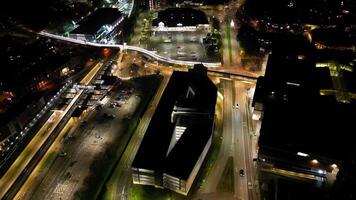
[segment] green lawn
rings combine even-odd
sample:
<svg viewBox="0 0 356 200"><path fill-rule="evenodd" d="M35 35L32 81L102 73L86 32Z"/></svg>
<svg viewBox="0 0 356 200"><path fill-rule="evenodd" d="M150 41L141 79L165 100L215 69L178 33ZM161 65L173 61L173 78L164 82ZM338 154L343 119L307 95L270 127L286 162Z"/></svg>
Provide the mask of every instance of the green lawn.
<svg viewBox="0 0 356 200"><path fill-rule="evenodd" d="M46 168L50 166L56 158L57 156L57 152L51 152L47 159L45 161L43 165L41 166L40 171L43 172Z"/></svg>
<svg viewBox="0 0 356 200"><path fill-rule="evenodd" d="M187 200L188 198L184 196L168 190L166 189L162 189L156 188L152 186L134 185L130 188L130 200Z"/></svg>
<svg viewBox="0 0 356 200"><path fill-rule="evenodd" d="M228 41L229 58L230 65L232 62L232 52L231 37L231 28L229 24L227 23L226 25L225 23L226 37Z"/></svg>

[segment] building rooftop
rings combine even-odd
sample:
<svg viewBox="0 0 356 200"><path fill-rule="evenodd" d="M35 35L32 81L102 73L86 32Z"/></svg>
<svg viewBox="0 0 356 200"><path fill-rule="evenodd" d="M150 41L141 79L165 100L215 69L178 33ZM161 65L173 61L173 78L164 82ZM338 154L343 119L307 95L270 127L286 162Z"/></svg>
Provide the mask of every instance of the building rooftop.
<svg viewBox="0 0 356 200"><path fill-rule="evenodd" d="M86 106L79 106L77 107L76 108L73 112L72 115L72 117L80 117L82 114L87 108Z"/></svg>
<svg viewBox="0 0 356 200"><path fill-rule="evenodd" d="M339 28L332 28L326 29L316 29L311 32L313 37L313 41L315 41L323 44L327 46L336 47L345 47L354 46L356 43L356 32L353 30L347 30Z"/></svg>
<svg viewBox="0 0 356 200"><path fill-rule="evenodd" d="M356 71L355 67L353 72L345 71L343 71L343 75L345 83L345 86L347 90L348 91L356 94L356 73L355 69Z"/></svg>
<svg viewBox="0 0 356 200"><path fill-rule="evenodd" d="M334 88L330 72L328 68L316 68L315 59L301 60L274 53L269 57L265 77L258 79L254 101L262 102L265 108L260 131L260 136L259 140L260 152L282 158L291 161L298 159L299 163L303 162L301 157L296 157L297 152L304 152L311 155L317 156L326 160L343 160L345 155L353 144L352 136L349 135L350 131L354 129L353 121L356 121L356 103L354 99L349 103L339 103L334 93L326 94L321 94L320 90L326 89L332 91ZM342 89L352 91L355 77L355 73L342 70L346 84Z"/></svg>
<svg viewBox="0 0 356 200"><path fill-rule="evenodd" d="M197 155L200 155L202 151L202 146L204 146L211 133L212 121L209 117L201 117L194 119L196 123L188 127L185 132L174 147L168 157L166 157L167 153L174 130L175 124L171 122L171 114L177 99L183 94L187 92L188 86L194 83L199 87L196 95L201 95L207 98L201 104L206 106L205 111L209 108L215 109L217 90L215 86L205 74L205 77L199 77L195 72L179 72L175 71L172 75L153 116L132 165L134 167L153 170L166 170L174 175L179 175L183 177L189 176L192 165L197 161ZM209 128L201 128L202 124ZM186 154L189 148L189 155ZM186 155L186 159L182 157ZM178 161L180 164L176 165ZM179 169L176 169L179 165Z"/></svg>
<svg viewBox="0 0 356 200"><path fill-rule="evenodd" d="M71 34L94 34L104 25L110 25L123 15L121 13L118 9L112 8L102 8L95 11L90 15L79 22L79 27L78 27L71 32Z"/></svg>
<svg viewBox="0 0 356 200"><path fill-rule="evenodd" d="M321 198L326 194L323 194L322 190L321 190L311 183L301 182L290 180L292 179L287 179L279 178L276 183L276 199L290 200L311 199L315 199L320 200L325 198Z"/></svg>
<svg viewBox="0 0 356 200"><path fill-rule="evenodd" d="M159 26L159 22L163 22L166 27L175 27L180 26L177 24L181 24L181 26L196 26L200 24L209 24L207 17L204 12L190 8L169 8L159 12L157 18L153 20L152 25L155 26Z"/></svg>
<svg viewBox="0 0 356 200"><path fill-rule="evenodd" d="M326 96L314 100L310 99L306 101L302 100L299 102L291 104L275 104L267 105L264 114L263 122L261 127L259 143L260 147L268 147L282 151L286 151L296 155L297 152L302 152L327 158L339 160L343 159L343 152L347 152L349 148L354 142L350 136L349 132L353 129L353 122L356 118L356 104L341 104L336 102L334 96Z"/></svg>

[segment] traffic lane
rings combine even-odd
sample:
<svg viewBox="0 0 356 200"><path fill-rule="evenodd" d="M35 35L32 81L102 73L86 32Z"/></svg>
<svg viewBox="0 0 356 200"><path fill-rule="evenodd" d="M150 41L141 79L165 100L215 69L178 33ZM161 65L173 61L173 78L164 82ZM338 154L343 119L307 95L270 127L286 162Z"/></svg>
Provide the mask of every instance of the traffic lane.
<svg viewBox="0 0 356 200"><path fill-rule="evenodd" d="M4 175L0 180L0 188L2 188L0 192L0 197L2 198L10 188L22 172L24 170L25 170L27 165L34 156L42 146L42 145L47 139L60 121L61 117L59 112L54 112L52 115L54 119L55 120L51 122L47 121L42 127L35 135L29 143L14 162Z"/></svg>
<svg viewBox="0 0 356 200"><path fill-rule="evenodd" d="M217 192L217 185L221 177L226 163L228 158L232 153L231 149L232 143L232 122L231 118L232 114L232 98L233 100L232 91L232 81L221 79L220 80L224 92L223 97L223 124L222 137L222 141L219 152L217 158L218 158L214 163L213 167L207 178L207 180L202 189L202 193L213 193Z"/></svg>
<svg viewBox="0 0 356 200"><path fill-rule="evenodd" d="M246 126L246 130L244 136L244 138L246 146L246 161L248 174L247 175L249 199L256 199L258 195L257 187L254 186L255 182L256 172L256 168L254 167L253 158L253 154L254 146L253 148L252 143L253 135L252 137L253 129L251 121L252 119L251 113L249 111L249 106L247 94L248 89L244 87L244 92L246 93L244 105L245 105L244 113Z"/></svg>
<svg viewBox="0 0 356 200"><path fill-rule="evenodd" d="M38 185L38 179L41 178L41 174L43 177L43 170L45 170L45 166L47 161L51 155L55 155L57 158L57 155L60 150L60 146L54 142L49 148L46 153L41 159L36 166L30 175L17 193L14 199L23 199L21 200L29 199L34 190ZM64 134L68 131L73 124L73 120L69 122L68 122L66 126L60 132L57 137L58 138L62 139Z"/></svg>
<svg viewBox="0 0 356 200"><path fill-rule="evenodd" d="M239 191L235 194L239 196L243 199L249 200L248 181L248 176L250 175L250 171L248 168L248 161L246 153L248 147L245 139L245 135L249 133L246 129L247 125L246 121L246 115L245 98L247 94L245 89L245 85L241 82L235 81L235 86L234 88L236 92L236 96L235 105L238 103L239 107L234 109L235 113L234 117L237 125L235 128L239 145L236 146L236 153L235 157L237 158L237 165L235 169L235 177L237 181L237 184L235 188ZM244 174L242 177L240 174L240 169L244 170Z"/></svg>
<svg viewBox="0 0 356 200"><path fill-rule="evenodd" d="M35 167L35 165L46 152L41 151L45 148L47 150L50 146L49 142L55 140L59 132L56 135L51 133L56 130L62 126L61 122L65 123L69 119L67 114L73 112L73 106L77 101L81 95L83 91L79 91L71 101L65 110L60 112L53 112L54 117L47 121L49 123L52 125L48 130L48 126L44 132L48 134L42 134L39 132L36 134L29 144L25 149L23 153L27 156L24 162L21 162L22 165L17 168L16 174L16 178L12 177L12 183L7 185L7 189L2 191L4 194L1 194L2 198L6 191L12 186L15 186L12 184L16 181L22 184L29 175L30 173L29 169L33 170ZM83 80L90 81L92 76L92 71L97 70L98 65L96 65L86 76ZM17 190L19 189L20 185L16 185L16 187L11 191L6 194L8 195L16 195ZM37 150L34 151L33 142L35 142L38 141L36 145ZM17 180L20 172L23 179ZM54 123L53 123L52 119L55 118ZM39 130L42 131L44 127ZM32 150L29 152L25 150ZM47 141L49 137L50 141ZM19 159L21 159L21 153ZM30 154L29 156L26 154ZM24 169L24 165L26 168Z"/></svg>

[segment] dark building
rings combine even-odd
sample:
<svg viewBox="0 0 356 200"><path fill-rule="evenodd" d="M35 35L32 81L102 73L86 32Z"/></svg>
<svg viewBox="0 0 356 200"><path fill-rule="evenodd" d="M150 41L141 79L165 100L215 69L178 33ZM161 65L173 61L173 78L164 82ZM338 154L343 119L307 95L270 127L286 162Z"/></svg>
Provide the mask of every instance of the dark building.
<svg viewBox="0 0 356 200"><path fill-rule="evenodd" d="M157 18L153 20L152 24L153 28L153 30L158 31L181 31L188 30L203 29L207 29L209 26L209 22L205 13L199 10L194 9L190 8L169 8L158 12L159 13Z"/></svg>
<svg viewBox="0 0 356 200"><path fill-rule="evenodd" d="M337 173L339 167L347 158L345 152L350 152L354 142L350 134L354 128L353 122L356 118L356 97L352 85L355 74L353 67L330 61L326 62L320 62L317 51L305 53L301 57L301 52L290 53L287 49L283 50L274 50L268 61L265 76L258 79L253 103L255 114L259 114L261 118L261 125L259 141L259 159L261 166L268 166L312 175L319 180L326 180L328 173Z"/></svg>
<svg viewBox="0 0 356 200"><path fill-rule="evenodd" d="M84 106L80 106L76 107L71 116L76 118L80 118L86 110L88 107Z"/></svg>
<svg viewBox="0 0 356 200"><path fill-rule="evenodd" d="M69 36L76 39L86 40L91 41L108 39L116 34L120 35L122 32L122 28L125 17L118 9L112 8L103 8L95 11L90 15L79 22L79 26L71 32Z"/></svg>
<svg viewBox="0 0 356 200"><path fill-rule="evenodd" d="M194 69L187 72L174 72L165 90L148 127L140 147L132 164L133 176L133 182L136 184L153 185L159 187L164 187L182 194L187 195L206 155L211 144L216 100L217 94L217 89L207 76L206 68L202 66L196 65Z"/></svg>

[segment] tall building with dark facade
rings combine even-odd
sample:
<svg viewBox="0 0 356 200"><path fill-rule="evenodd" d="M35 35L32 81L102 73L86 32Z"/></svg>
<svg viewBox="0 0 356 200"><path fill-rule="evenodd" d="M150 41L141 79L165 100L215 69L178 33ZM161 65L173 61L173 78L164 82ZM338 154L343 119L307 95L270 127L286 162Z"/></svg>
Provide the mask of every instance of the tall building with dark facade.
<svg viewBox="0 0 356 200"><path fill-rule="evenodd" d="M124 24L126 17L118 10L114 8L103 8L97 10L86 18L79 22L79 26L70 33L69 36L76 39L91 41L99 41L108 39L112 37L116 34L117 35L121 35Z"/></svg>
<svg viewBox="0 0 356 200"><path fill-rule="evenodd" d="M214 122L215 108L217 93L217 89L208 77L206 68L199 65L189 72L174 72L158 105L132 165L133 179L133 183L166 188L184 195L188 194L198 172L211 145Z"/></svg>
<svg viewBox="0 0 356 200"><path fill-rule="evenodd" d="M299 178L303 176L317 181L326 182L330 175L336 175L347 159L348 153L353 151L353 140L350 131L355 129L353 123L356 119L356 97L354 84L356 75L354 68L349 61L341 60L340 52L334 51L325 53L312 48L308 50L291 47L293 50L275 45L274 52L269 56L265 76L258 79L253 102L254 112L260 116L261 124L259 142L259 164L265 170L273 169L273 172L291 171ZM346 52L342 52L345 58Z"/></svg>

